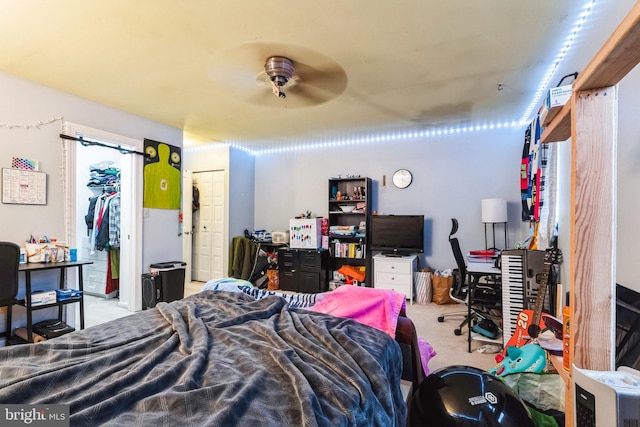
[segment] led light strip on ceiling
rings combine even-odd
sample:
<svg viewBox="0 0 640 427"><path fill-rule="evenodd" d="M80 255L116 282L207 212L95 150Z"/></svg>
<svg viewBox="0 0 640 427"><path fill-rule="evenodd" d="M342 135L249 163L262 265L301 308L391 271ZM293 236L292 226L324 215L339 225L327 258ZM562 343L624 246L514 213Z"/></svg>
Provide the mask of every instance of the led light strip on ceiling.
<svg viewBox="0 0 640 427"><path fill-rule="evenodd" d="M532 101L524 113L520 121L521 123L526 124L530 123L533 118L532 113L538 106L542 98L545 97L551 80L558 69L561 62L562 62L573 45L577 37L591 13L598 0L587 0L583 6L582 12L580 13L576 22L571 29L555 58L547 70L538 88Z"/></svg>

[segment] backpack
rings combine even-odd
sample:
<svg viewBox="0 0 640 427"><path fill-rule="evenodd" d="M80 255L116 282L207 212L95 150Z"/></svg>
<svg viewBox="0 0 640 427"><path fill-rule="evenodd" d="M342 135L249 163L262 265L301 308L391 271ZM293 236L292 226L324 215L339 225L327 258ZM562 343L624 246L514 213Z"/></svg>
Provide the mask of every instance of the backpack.
<svg viewBox="0 0 640 427"><path fill-rule="evenodd" d="M199 199L199 192L198 188L194 185L192 188L192 212L194 212L198 210L200 206Z"/></svg>

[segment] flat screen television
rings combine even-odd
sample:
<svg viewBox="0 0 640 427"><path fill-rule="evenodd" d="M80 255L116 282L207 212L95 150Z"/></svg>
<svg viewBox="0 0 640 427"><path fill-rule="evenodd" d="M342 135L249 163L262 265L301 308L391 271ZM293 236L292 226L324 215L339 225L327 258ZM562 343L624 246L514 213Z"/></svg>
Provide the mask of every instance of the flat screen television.
<svg viewBox="0 0 640 427"><path fill-rule="evenodd" d="M380 251L386 254L400 254L420 253L424 252L424 215L372 215L370 218L370 243L372 251Z"/></svg>

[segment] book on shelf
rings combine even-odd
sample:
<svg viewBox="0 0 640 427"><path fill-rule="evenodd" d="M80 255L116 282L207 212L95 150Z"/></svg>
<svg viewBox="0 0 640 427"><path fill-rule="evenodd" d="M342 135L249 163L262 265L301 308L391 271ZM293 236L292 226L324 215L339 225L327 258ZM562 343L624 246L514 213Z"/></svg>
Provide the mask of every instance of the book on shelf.
<svg viewBox="0 0 640 427"><path fill-rule="evenodd" d="M341 242L336 240L332 242L333 256L340 258L364 258L365 253L364 244L360 243L350 242Z"/></svg>
<svg viewBox="0 0 640 427"><path fill-rule="evenodd" d="M500 251L493 249L488 249L484 250L473 250L468 253L467 258L468 262L479 263L494 263L500 255Z"/></svg>

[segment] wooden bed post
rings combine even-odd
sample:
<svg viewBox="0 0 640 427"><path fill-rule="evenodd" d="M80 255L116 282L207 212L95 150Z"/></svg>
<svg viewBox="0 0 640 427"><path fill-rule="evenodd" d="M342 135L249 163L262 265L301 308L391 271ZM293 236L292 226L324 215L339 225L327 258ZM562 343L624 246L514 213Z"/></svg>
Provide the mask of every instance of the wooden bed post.
<svg viewBox="0 0 640 427"><path fill-rule="evenodd" d="M579 91L572 96L572 118L571 226L571 352L572 362L579 368L605 371L615 369L615 317L616 185L617 118L618 90L617 85L604 88Z"/></svg>

